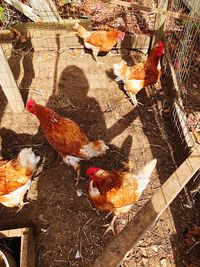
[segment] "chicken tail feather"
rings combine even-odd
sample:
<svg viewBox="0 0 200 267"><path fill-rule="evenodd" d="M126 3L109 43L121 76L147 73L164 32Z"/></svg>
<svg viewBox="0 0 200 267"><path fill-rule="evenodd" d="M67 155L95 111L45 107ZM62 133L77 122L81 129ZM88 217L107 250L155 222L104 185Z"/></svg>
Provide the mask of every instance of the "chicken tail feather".
<svg viewBox="0 0 200 267"><path fill-rule="evenodd" d="M146 164L141 171L137 174L138 180L138 187L139 191L143 191L147 186L150 181L150 177L153 171L156 166L157 163L157 159L153 159L153 160Z"/></svg>
<svg viewBox="0 0 200 267"><path fill-rule="evenodd" d="M105 154L107 149L109 149L109 147L103 142L105 141L99 140L95 140L97 141L93 141L84 146L83 147L80 151L83 155L85 157L89 159L95 157L101 156Z"/></svg>
<svg viewBox="0 0 200 267"><path fill-rule="evenodd" d="M83 26L76 22L74 26L72 27L78 31L78 33L79 37L84 38L88 38L89 37L91 33L84 28Z"/></svg>
<svg viewBox="0 0 200 267"><path fill-rule="evenodd" d="M25 203L23 202L24 196L29 189L31 185L31 179L29 179L26 184L17 189L10 193L2 196L0 196L0 203L1 203L5 206L10 207L14 207L16 206L23 207Z"/></svg>
<svg viewBox="0 0 200 267"><path fill-rule="evenodd" d="M21 150L18 156L21 166L25 168L28 167L29 167L31 171L35 171L38 161L39 163L40 157L38 156L36 156L32 150L32 148L25 148Z"/></svg>

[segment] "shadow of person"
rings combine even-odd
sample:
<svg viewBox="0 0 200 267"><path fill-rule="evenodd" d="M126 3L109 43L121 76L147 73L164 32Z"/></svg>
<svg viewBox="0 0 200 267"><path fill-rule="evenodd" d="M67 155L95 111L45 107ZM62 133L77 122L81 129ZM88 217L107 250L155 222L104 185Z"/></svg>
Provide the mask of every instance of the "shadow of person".
<svg viewBox="0 0 200 267"><path fill-rule="evenodd" d="M98 103L94 97L88 96L89 88L89 84L83 70L75 65L69 65L63 70L59 79L58 88L58 92L51 96L46 106L56 111L60 115L71 119L77 123L84 131L87 135L90 140L103 139L105 138L106 128L104 117L100 107Z"/></svg>
<svg viewBox="0 0 200 267"><path fill-rule="evenodd" d="M1 87L0 85L0 102L1 100L0 105L0 121L1 123L1 119L3 115L4 111L5 108L7 104L7 100L5 96Z"/></svg>
<svg viewBox="0 0 200 267"><path fill-rule="evenodd" d="M15 81L18 81L20 78L20 73L23 73L23 78L22 76L21 81L19 84L20 92L22 96L24 102L26 103L27 98L30 85L31 85L32 81L35 76L35 72L33 67L33 63L34 49L30 38L29 38L25 41L21 42L21 40L16 38L13 42L13 47L11 55L8 60L9 65L12 71ZM27 36L27 32L28 31L24 30L24 36ZM23 69L20 69L21 64L22 62Z"/></svg>
<svg viewBox="0 0 200 267"><path fill-rule="evenodd" d="M95 98L88 96L90 90L88 81L82 69L75 65L68 65L62 72L59 80L58 87L58 92L51 96L47 104L47 107L52 108L62 116L67 117L78 123L87 135L90 140L102 139L107 142L109 142L114 138L122 133L135 119L138 115L136 110L132 110L125 115L109 128L107 128L105 122L104 115L99 104Z"/></svg>
<svg viewBox="0 0 200 267"><path fill-rule="evenodd" d="M75 65L68 65L62 72L60 76L58 86L58 90L50 97L46 106L52 109L62 116L70 119L76 122L80 126L91 141L99 139L103 139L106 143L111 141L114 138L122 133L133 121L137 116L137 111L135 115L134 109L129 112L122 118L109 128L107 129L103 113L99 104L94 97L88 96L90 90L88 81L85 74L82 69ZM125 161L127 156L123 156L119 148L113 145L109 145L111 149L105 154L107 156L90 160L92 161L88 164L99 163L103 166L111 164L111 168L119 166L121 161ZM81 173L84 174L84 169Z"/></svg>
<svg viewBox="0 0 200 267"><path fill-rule="evenodd" d="M26 102L28 93L28 90L32 82L32 80L35 76L33 65L32 60L33 62L33 58L34 50L32 46L32 43L30 38L24 42L23 43L18 39L14 38L12 44L12 50L11 55L8 59L8 63L9 65L15 80L17 83L21 73L23 72L23 76L19 85L20 91L21 94L24 101L25 102ZM7 104L7 100L4 94L3 93L1 86L0 87L0 98L1 102L0 107L0 120L2 116L5 108ZM23 70L20 69L21 63L22 60Z"/></svg>

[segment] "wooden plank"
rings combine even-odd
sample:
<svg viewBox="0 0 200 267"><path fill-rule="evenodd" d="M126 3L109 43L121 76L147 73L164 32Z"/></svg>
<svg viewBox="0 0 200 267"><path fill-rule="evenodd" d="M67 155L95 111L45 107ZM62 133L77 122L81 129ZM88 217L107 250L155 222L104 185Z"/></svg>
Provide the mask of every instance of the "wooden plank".
<svg viewBox="0 0 200 267"><path fill-rule="evenodd" d="M92 31L91 20L83 20L67 20L57 23L43 23L37 26L35 23L31 23L15 24L12 29L16 29L22 34L26 35L30 38L33 47L36 51L45 50L57 50L59 41L59 49L77 48L84 49L83 41L82 43L77 35L77 32L73 29L73 25L77 22L84 26L87 30ZM116 47L118 49L148 49L150 41L150 36L144 35L136 35L126 34L123 42L119 42ZM2 43L6 43L6 40L12 40L12 34L9 35L8 32L0 31L0 40L2 40Z"/></svg>
<svg viewBox="0 0 200 267"><path fill-rule="evenodd" d="M34 13L36 13L40 18L43 22L56 22L61 20L61 18L54 4L51 0L30 0L28 1L33 9Z"/></svg>
<svg viewBox="0 0 200 267"><path fill-rule="evenodd" d="M34 233L33 228L29 228L28 238L27 243L27 267L35 267L35 261L36 257L35 248L35 244Z"/></svg>
<svg viewBox="0 0 200 267"><path fill-rule="evenodd" d="M156 17L154 25L154 31L155 35L153 36L152 47L154 46L155 42L156 42L162 39L163 37L164 26L166 18L166 14L157 14ZM158 8L163 10L166 11L167 11L168 4L168 0L159 0L158 3Z"/></svg>
<svg viewBox="0 0 200 267"><path fill-rule="evenodd" d="M23 229L27 229L25 228L16 228L18 229L3 230L0 231L0 239L6 238L17 237L21 237L23 230Z"/></svg>
<svg viewBox="0 0 200 267"><path fill-rule="evenodd" d="M19 228L15 229L7 230L0 231L0 239L17 237L21 237L20 259L20 267L35 267L35 244L33 230L32 228Z"/></svg>
<svg viewBox="0 0 200 267"><path fill-rule="evenodd" d="M2 48L0 44L0 84L4 93L7 98L9 104L13 112L22 112L24 108L24 104L22 98L10 68Z"/></svg>
<svg viewBox="0 0 200 267"><path fill-rule="evenodd" d="M35 22L40 22L41 20L32 9L33 8L31 8L25 4L24 4L18 0L5 0L6 4L7 3L22 13L30 19Z"/></svg>
<svg viewBox="0 0 200 267"><path fill-rule="evenodd" d="M197 1L200 1L198 0L182 0L183 2L187 7L194 15L194 13L199 16L200 16L200 6Z"/></svg>
<svg viewBox="0 0 200 267"><path fill-rule="evenodd" d="M127 225L111 243L104 249L102 253L95 261L90 267L118 267L133 248L142 237L153 224L161 215L193 176L197 172L200 167L200 152L199 147L196 147L194 151L179 167L157 191L154 195L145 205L133 219Z"/></svg>

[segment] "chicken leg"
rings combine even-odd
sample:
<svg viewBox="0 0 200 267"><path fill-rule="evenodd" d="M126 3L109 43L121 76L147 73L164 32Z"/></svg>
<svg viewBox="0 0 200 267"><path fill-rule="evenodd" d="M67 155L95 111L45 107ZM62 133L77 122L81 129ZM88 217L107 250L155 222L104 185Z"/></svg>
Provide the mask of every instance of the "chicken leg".
<svg viewBox="0 0 200 267"><path fill-rule="evenodd" d="M120 77L116 77L115 80L115 81L119 83L123 83L122 79Z"/></svg>
<svg viewBox="0 0 200 267"><path fill-rule="evenodd" d="M135 107L139 105L137 104L142 105L144 105L142 103L137 101L136 96L136 95L130 92L128 92L129 95L132 102L134 106Z"/></svg>
<svg viewBox="0 0 200 267"><path fill-rule="evenodd" d="M110 231L112 231L115 236L116 234L114 227L114 224L117 217L118 216L114 215L112 221L111 220L110 224L103 225L104 227L108 227L107 228L102 237L103 239L105 235Z"/></svg>
<svg viewBox="0 0 200 267"><path fill-rule="evenodd" d="M22 201L18 206L19 207L17 211L16 210L16 214L26 205L30 203L29 201L25 202Z"/></svg>
<svg viewBox="0 0 200 267"><path fill-rule="evenodd" d="M99 61L97 57L98 53L99 53L99 49L97 48L93 48L92 52L93 50L93 55L95 59L98 64L104 64L104 63Z"/></svg>
<svg viewBox="0 0 200 267"><path fill-rule="evenodd" d="M67 164L71 166L75 169L77 173L76 178L76 182L75 186L77 186L80 181L81 177L80 176L80 166L79 162L81 159L77 157L66 155L68 156L63 157L63 161Z"/></svg>

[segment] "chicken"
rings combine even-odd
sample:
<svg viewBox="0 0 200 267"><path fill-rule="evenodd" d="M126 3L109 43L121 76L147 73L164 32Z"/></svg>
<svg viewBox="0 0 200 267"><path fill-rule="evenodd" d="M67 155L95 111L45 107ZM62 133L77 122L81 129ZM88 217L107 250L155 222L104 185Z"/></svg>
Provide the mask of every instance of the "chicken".
<svg viewBox="0 0 200 267"><path fill-rule="evenodd" d="M88 187L88 192L89 198L93 206L102 211L107 211L114 213L114 216L109 226L104 235L111 230L115 233L114 230L114 223L117 216L122 213L129 211L134 203L139 199L142 193L147 186L150 181L150 177L156 165L157 161L156 158L150 162L146 164L144 168L136 175L133 174L129 171L108 171L95 167L90 167L86 172L90 179Z"/></svg>
<svg viewBox="0 0 200 267"><path fill-rule="evenodd" d="M14 207L16 206L23 207L25 203L23 201L24 196L27 191L30 187L31 183L31 178L35 171L38 163L41 157L35 155L31 148L23 148L20 152L16 158L9 161L0 161L0 203L8 207Z"/></svg>
<svg viewBox="0 0 200 267"><path fill-rule="evenodd" d="M125 91L129 94L134 106L137 106L138 101L137 103L136 95L141 89L149 85L156 84L161 75L161 72L160 59L163 54L165 49L163 41L159 41L150 52L147 59L145 63L139 63L133 66L129 67L126 62L122 61L113 65L114 73L117 76L116 81L118 81L122 80L124 83L124 87Z"/></svg>
<svg viewBox="0 0 200 267"><path fill-rule="evenodd" d="M69 165L73 166L77 173L77 182L79 181L80 175L80 167L79 163L81 160L88 159L99 156L104 155L108 148L102 140L98 140L90 142L85 134L78 124L73 121L69 119L65 119L52 110L48 108L38 104L33 100L27 100L26 109L32 114L36 115L40 122L40 125L48 141L57 152L62 157L63 161Z"/></svg>
<svg viewBox="0 0 200 267"><path fill-rule="evenodd" d="M100 52L109 52L117 42L119 40L123 40L125 35L126 34L120 31L121 30L113 29L109 31L98 31L90 32L88 31L82 26L77 23L76 22L73 28L77 30L78 32L79 37L83 38L85 47L89 49L92 49L95 60L99 63L97 56Z"/></svg>

